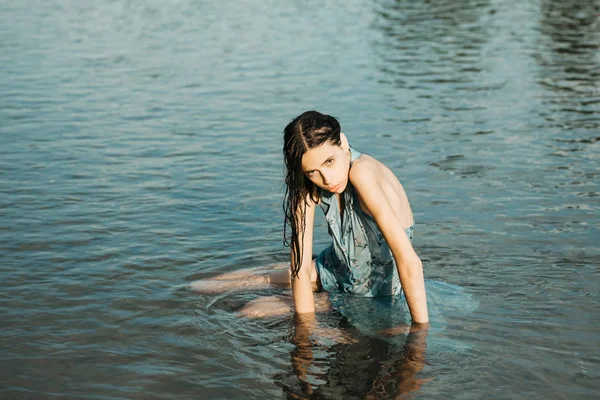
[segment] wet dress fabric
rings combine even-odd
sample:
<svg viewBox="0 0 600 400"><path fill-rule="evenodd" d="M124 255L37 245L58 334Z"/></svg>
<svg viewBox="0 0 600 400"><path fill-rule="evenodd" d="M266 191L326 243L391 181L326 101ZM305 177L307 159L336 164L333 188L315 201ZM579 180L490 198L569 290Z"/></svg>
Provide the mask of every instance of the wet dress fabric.
<svg viewBox="0 0 600 400"><path fill-rule="evenodd" d="M316 265L321 285L324 291L348 293L366 297L388 296L401 294L402 289L394 259L392 253L374 219L361 208L358 195L349 181L347 186L342 194L344 201L343 219L340 213L340 205L336 194L323 190L319 191L321 201L319 205L323 211L327 220L329 233L332 238L332 243L316 257ZM351 164L362 154L351 148ZM412 241L413 226L405 230L408 236Z"/></svg>

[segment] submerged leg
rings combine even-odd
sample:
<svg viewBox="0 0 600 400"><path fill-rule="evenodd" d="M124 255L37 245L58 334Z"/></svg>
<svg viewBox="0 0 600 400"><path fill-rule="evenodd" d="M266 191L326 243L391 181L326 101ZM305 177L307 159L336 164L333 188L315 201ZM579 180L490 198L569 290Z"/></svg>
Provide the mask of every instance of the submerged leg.
<svg viewBox="0 0 600 400"><path fill-rule="evenodd" d="M190 289L197 292L217 294L233 290L251 290L265 288L271 285L289 287L290 285L290 272L289 263L282 263L269 266L269 268L255 268L245 269L229 273L222 274L212 278L198 280L190 283ZM311 282L313 285L313 290L317 289L318 276L314 259L311 266Z"/></svg>
<svg viewBox="0 0 600 400"><path fill-rule="evenodd" d="M256 299L249 302L237 312L239 316L249 318L258 318L271 317L289 314L293 311L293 305L291 299L274 296L269 296Z"/></svg>
<svg viewBox="0 0 600 400"><path fill-rule="evenodd" d="M255 299L247 303L247 304L237 311L239 316L249 318L263 318L291 314L294 308L293 303L293 297L284 295L282 296L267 296ZM327 293L325 292L315 293L315 312L320 313L330 312L333 309Z"/></svg>

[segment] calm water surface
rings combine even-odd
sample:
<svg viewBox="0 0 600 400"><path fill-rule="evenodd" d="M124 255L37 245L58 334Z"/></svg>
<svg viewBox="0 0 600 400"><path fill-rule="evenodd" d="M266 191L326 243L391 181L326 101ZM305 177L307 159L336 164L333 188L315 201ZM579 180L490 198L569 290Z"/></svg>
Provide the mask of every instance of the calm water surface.
<svg viewBox="0 0 600 400"><path fill-rule="evenodd" d="M408 393L419 398L594 398L600 391L600 1L420 1L362 0L313 2L151 0L0 2L0 279L2 398L184 399L189 398L363 398L372 392L380 399ZM395 171L407 190L417 220L415 246L424 263L426 278L460 286L480 304L476 311L464 314L442 308L446 325L427 336L426 364L412 387L405 377L406 336L391 340L365 335L336 311L318 316L321 328L353 340L315 340L299 345L295 320L290 315L263 321L239 320L231 310L260 295L281 294L275 290L216 297L191 293L184 284L203 277L286 260L288 251L282 247L282 128L306 108L337 115L353 146L380 159ZM316 251L329 241L323 218L317 218Z"/></svg>

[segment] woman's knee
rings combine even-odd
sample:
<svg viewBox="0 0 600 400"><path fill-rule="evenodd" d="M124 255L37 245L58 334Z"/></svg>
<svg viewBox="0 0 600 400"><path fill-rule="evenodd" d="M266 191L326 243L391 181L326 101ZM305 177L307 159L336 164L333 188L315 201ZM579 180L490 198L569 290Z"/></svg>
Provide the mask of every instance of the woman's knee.
<svg viewBox="0 0 600 400"><path fill-rule="evenodd" d="M243 317L252 318L270 317L288 314L293 311L292 305L289 299L286 299L275 296L256 299L250 302L238 311L238 315Z"/></svg>
<svg viewBox="0 0 600 400"><path fill-rule="evenodd" d="M285 269L273 272L268 275L268 282L274 285L287 286L291 285L290 284L290 273L289 269Z"/></svg>

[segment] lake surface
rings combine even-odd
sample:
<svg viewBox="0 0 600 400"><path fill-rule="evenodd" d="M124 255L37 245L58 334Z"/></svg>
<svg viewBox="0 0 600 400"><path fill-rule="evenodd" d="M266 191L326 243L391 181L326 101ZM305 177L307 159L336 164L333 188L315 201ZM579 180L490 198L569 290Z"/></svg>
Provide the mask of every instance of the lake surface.
<svg viewBox="0 0 600 400"><path fill-rule="evenodd" d="M421 1L361 0L316 2L149 0L23 2L0 2L0 279L1 398L185 399L190 398L392 398L401 394L420 398L507 399L599 397L600 381L600 1ZM221 296L195 294L184 286L195 279L287 260L288 249L283 247L283 188L282 129L293 117L310 108L337 116L354 148L377 157L396 173L408 193L417 222L414 245L424 264L426 279L459 286L480 305L474 311L459 313L441 304L442 325L426 337L425 362L413 377L405 366L411 338L386 339L364 333L336 310L318 316L318 325L335 335L303 341L298 322L291 315L264 320L239 320L231 310L260 295L284 294L278 289ZM318 216L314 251L329 243L324 218Z"/></svg>

